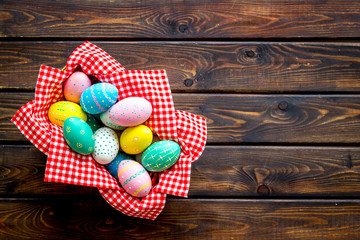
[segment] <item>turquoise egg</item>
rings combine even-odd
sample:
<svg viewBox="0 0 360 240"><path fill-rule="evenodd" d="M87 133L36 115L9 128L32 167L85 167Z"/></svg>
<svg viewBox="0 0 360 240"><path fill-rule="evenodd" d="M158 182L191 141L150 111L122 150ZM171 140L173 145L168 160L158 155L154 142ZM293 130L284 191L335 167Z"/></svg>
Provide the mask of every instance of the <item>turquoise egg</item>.
<svg viewBox="0 0 360 240"><path fill-rule="evenodd" d="M108 172L117 180L118 180L118 173L119 163L123 160L134 160L134 158L130 155L126 154L122 152L119 152L117 156L113 161L108 164L104 165Z"/></svg>
<svg viewBox="0 0 360 240"><path fill-rule="evenodd" d="M89 114L87 114L87 121L86 121L91 128L93 132L94 133L97 129L101 128L101 126L93 115Z"/></svg>
<svg viewBox="0 0 360 240"><path fill-rule="evenodd" d="M93 114L98 114L106 111L112 106L116 103L118 96L118 92L117 88L113 85L109 83L97 83L86 89L82 94L80 98L80 104L83 110L88 113Z"/></svg>
<svg viewBox="0 0 360 240"><path fill-rule="evenodd" d="M81 154L86 155L91 154L94 150L95 141L94 140L93 132L90 126L83 120L77 117L71 117L67 119L66 119L63 126L63 131L64 137L68 145L75 151Z"/></svg>
<svg viewBox="0 0 360 240"><path fill-rule="evenodd" d="M156 172L160 172L165 170L169 168L175 164L178 159L180 155L181 150L179 145L175 142L168 140L164 140L154 143L147 148L143 154L141 160L142 165L149 171Z"/></svg>

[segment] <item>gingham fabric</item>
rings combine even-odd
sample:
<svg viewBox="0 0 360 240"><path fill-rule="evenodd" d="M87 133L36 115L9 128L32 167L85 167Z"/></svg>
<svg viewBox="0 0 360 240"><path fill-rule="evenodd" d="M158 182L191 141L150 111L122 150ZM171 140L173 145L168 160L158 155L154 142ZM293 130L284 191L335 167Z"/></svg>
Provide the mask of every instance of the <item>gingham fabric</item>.
<svg viewBox="0 0 360 240"><path fill-rule="evenodd" d="M169 85L165 70L127 71L114 59L104 51L89 42L85 42L76 49L70 56L65 71L41 65L37 82L34 100L28 103L18 110L12 121L27 138L41 151L48 156L45 174L45 181L96 187L105 200L116 209L127 215L154 220L161 212L165 205L166 195L170 194L178 196L187 197L190 181L191 163L199 158L205 147L206 139L206 122L204 118L182 111L175 110ZM149 195L141 199L129 195L120 187L118 183L106 170L103 166L95 162L91 156L84 156L71 150L65 142L63 135L62 128L49 122L47 115L48 110L51 104L63 100L62 83L80 66L84 73L95 76L102 82L108 82L115 85L119 91L119 100L132 96L142 97L150 101L153 107L153 112L150 118L145 124L151 128L162 139L171 139L178 142L181 147L181 154L179 159L173 167L161 173L151 173L154 187Z"/></svg>

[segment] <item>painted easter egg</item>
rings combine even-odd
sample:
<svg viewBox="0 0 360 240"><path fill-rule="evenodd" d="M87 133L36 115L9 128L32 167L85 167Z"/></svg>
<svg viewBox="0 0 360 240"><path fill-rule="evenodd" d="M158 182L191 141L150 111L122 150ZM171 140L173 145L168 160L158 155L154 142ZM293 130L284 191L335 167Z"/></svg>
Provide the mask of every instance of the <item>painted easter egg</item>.
<svg viewBox="0 0 360 240"><path fill-rule="evenodd" d="M95 142L94 152L92 154L93 158L100 164L107 164L114 160L116 157L118 153L119 149L119 140L117 135L115 131L112 129L106 127L102 127L97 130L94 134Z"/></svg>
<svg viewBox="0 0 360 240"><path fill-rule="evenodd" d="M126 128L124 127L114 123L113 120L109 118L110 109L108 110L107 111L100 114L100 118L102 123L106 126L113 129L118 130L122 130Z"/></svg>
<svg viewBox="0 0 360 240"><path fill-rule="evenodd" d="M137 162L132 160L123 160L120 164L118 170L118 178L121 185L125 190L127 192L133 196L138 197L144 197L149 194L152 187L151 179L149 174L143 166Z"/></svg>
<svg viewBox="0 0 360 240"><path fill-rule="evenodd" d="M114 160L109 163L105 165L105 167L110 174L117 180L118 180L118 170L120 162L127 159L128 160L133 160L133 157L129 155L122 152L119 152L117 156Z"/></svg>
<svg viewBox="0 0 360 240"><path fill-rule="evenodd" d="M96 114L101 113L107 111L110 107L114 105L117 100L118 96L118 92L117 88L113 85L108 83L97 83L88 88L83 92L81 96L80 101L81 106L85 112L92 114Z"/></svg>
<svg viewBox="0 0 360 240"><path fill-rule="evenodd" d="M120 145L122 150L126 153L135 155L140 153L144 151L146 148L150 146L153 139L153 135L149 127L148 127L144 125L138 125L140 126L130 127L125 129L122 133L120 137Z"/></svg>
<svg viewBox="0 0 360 240"><path fill-rule="evenodd" d="M100 128L101 126L98 122L93 115L89 114L87 114L87 121L86 121L91 128L93 132L94 132Z"/></svg>
<svg viewBox="0 0 360 240"><path fill-rule="evenodd" d="M92 129L90 127L84 120L77 117L71 117L67 119L66 119L63 126L63 132L66 143L75 151L81 154L86 155L90 154L94 151L94 147L95 143Z"/></svg>
<svg viewBox="0 0 360 240"><path fill-rule="evenodd" d="M78 104L80 103L80 98L82 94L86 89L92 85L91 81L87 75L85 73L81 72L74 72L64 83L63 88L64 92L64 96L66 100L74 102Z"/></svg>
<svg viewBox="0 0 360 240"><path fill-rule="evenodd" d="M82 119L85 121L87 120L87 116L86 114L78 104L68 101L60 101L51 105L48 111L48 117L50 121L52 123L62 127L64 123L65 120L70 117L77 117Z"/></svg>
<svg viewBox="0 0 360 240"><path fill-rule="evenodd" d="M180 147L176 142L168 140L163 140L153 144L146 149L142 156L141 163L148 171L157 172L163 171L169 168L175 164L179 157L181 151Z"/></svg>
<svg viewBox="0 0 360 240"><path fill-rule="evenodd" d="M115 104L109 111L109 118L116 124L122 126L135 126L143 123L151 116L152 110L152 106L150 102L144 98L136 97L130 97L122 100Z"/></svg>

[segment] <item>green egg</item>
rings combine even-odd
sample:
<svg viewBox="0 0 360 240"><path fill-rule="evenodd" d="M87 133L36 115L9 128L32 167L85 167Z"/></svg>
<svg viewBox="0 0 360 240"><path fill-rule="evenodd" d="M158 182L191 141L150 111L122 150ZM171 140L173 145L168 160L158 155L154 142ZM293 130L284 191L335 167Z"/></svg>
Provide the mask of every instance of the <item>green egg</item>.
<svg viewBox="0 0 360 240"><path fill-rule="evenodd" d="M91 128L93 132L94 133L95 133L97 129L101 128L100 124L98 122L94 116L90 114L87 114L87 121L86 121L87 123Z"/></svg>
<svg viewBox="0 0 360 240"><path fill-rule="evenodd" d="M154 172L160 172L165 170L169 168L175 164L179 157L181 151L180 147L176 142L168 140L161 140L163 141L156 142L149 146L144 152L142 156L141 161L142 165L149 171Z"/></svg>
<svg viewBox="0 0 360 240"><path fill-rule="evenodd" d="M64 137L68 145L75 151L81 154L86 155L90 154L94 151L94 147L95 143L93 136L93 132L90 126L83 120L77 117L71 117L67 119L66 119L64 123L63 128Z"/></svg>

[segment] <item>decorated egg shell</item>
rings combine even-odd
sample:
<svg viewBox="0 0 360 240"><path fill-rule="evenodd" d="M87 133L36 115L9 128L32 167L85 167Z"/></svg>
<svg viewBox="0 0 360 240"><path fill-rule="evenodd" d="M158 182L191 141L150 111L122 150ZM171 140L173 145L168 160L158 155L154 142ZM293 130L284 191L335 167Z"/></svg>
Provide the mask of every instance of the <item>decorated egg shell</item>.
<svg viewBox="0 0 360 240"><path fill-rule="evenodd" d="M118 125L113 122L112 119L109 118L109 112L111 108L110 109L105 112L104 112L100 114L100 118L103 124L108 127L116 130L122 130L126 128L123 126Z"/></svg>
<svg viewBox="0 0 360 240"><path fill-rule="evenodd" d="M82 119L85 121L87 120L87 116L86 114L78 104L68 101L60 101L51 105L48 111L48 117L50 121L52 123L62 127L64 123L64 121L70 117L77 117Z"/></svg>
<svg viewBox="0 0 360 240"><path fill-rule="evenodd" d="M169 168L175 164L179 157L181 151L180 147L176 142L168 140L163 140L153 144L146 149L142 156L141 162L144 167L149 171L156 172L160 172L165 170Z"/></svg>
<svg viewBox="0 0 360 240"><path fill-rule="evenodd" d="M83 92L81 96L80 101L81 106L85 112L92 114L96 114L101 113L107 111L110 107L114 105L117 100L118 96L118 92L117 88L113 85L108 83L97 83L88 88Z"/></svg>
<svg viewBox="0 0 360 240"><path fill-rule="evenodd" d="M86 89L92 85L91 81L87 75L85 73L81 72L74 72L65 82L63 86L64 94L64 96L66 100L74 102L78 104L80 103L80 98L82 94Z"/></svg>
<svg viewBox="0 0 360 240"><path fill-rule="evenodd" d="M105 165L105 167L110 174L117 180L118 180L118 170L120 162L126 159L129 160L133 160L133 157L129 155L122 152L119 152L117 156L114 160L109 163Z"/></svg>
<svg viewBox="0 0 360 240"><path fill-rule="evenodd" d="M140 163L141 163L141 159L144 152L140 153L135 156L135 160ZM153 134L153 139L151 144L152 144L161 140L160 139L158 136L159 135Z"/></svg>
<svg viewBox="0 0 360 240"><path fill-rule="evenodd" d="M152 112L152 106L150 102L144 98L138 97L130 97L122 100L115 104L109 111L109 118L116 124L122 126L135 126L143 123L151 116Z"/></svg>
<svg viewBox="0 0 360 240"><path fill-rule="evenodd" d="M94 132L100 128L101 127L100 125L93 115L89 114L87 114L87 121L86 121L91 128L93 132Z"/></svg>
<svg viewBox="0 0 360 240"><path fill-rule="evenodd" d="M131 160L123 160L120 164L118 170L118 178L121 185L125 190L127 192L133 196L138 197L144 197L150 193L152 186L152 184L150 176L144 167L139 163L135 161Z"/></svg>
<svg viewBox="0 0 360 240"><path fill-rule="evenodd" d="M81 154L86 155L90 154L93 152L95 143L92 129L90 127L84 120L77 117L71 117L67 119L66 119L63 126L63 131L64 137L68 145L75 151Z"/></svg>
<svg viewBox="0 0 360 240"><path fill-rule="evenodd" d="M120 145L122 150L126 153L134 155L143 152L146 148L150 146L153 139L153 135L151 131L147 126L143 125L138 125L140 126L130 127L126 128L122 133L120 137Z"/></svg>
<svg viewBox="0 0 360 240"><path fill-rule="evenodd" d="M95 142L95 146L92 155L95 161L96 161L100 164L107 164L114 160L116 157L119 151L119 140L117 135L115 131L112 129L106 127L102 127L97 130L94 134Z"/></svg>

